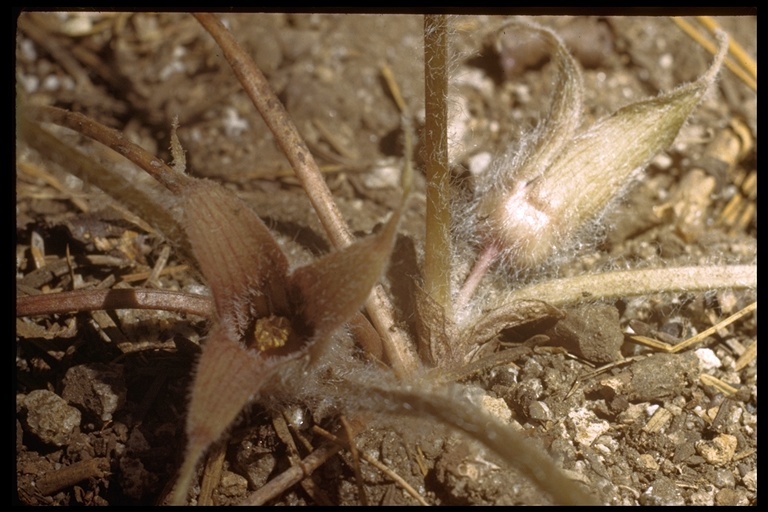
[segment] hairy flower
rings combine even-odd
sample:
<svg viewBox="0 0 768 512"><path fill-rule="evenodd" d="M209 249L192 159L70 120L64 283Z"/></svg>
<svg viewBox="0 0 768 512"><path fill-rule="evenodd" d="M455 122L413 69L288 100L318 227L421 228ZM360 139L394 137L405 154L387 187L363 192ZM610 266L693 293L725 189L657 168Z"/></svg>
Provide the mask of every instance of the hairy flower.
<svg viewBox="0 0 768 512"><path fill-rule="evenodd" d="M194 255L212 291L217 317L205 343L196 369L187 418L188 447L173 497L173 503L183 503L199 460L209 446L219 438L247 405L269 386L270 380L284 365L306 356L356 313L383 272L388 261L402 208L398 209L380 232L289 273L287 259L266 226L249 207L232 193L214 182L185 178L180 194L185 228Z"/></svg>
<svg viewBox="0 0 768 512"><path fill-rule="evenodd" d="M719 34L720 49L709 70L696 81L654 98L630 104L582 131L577 133L582 111L582 77L574 59L566 50L561 40L551 30L534 24L515 22L510 26L532 31L547 41L554 51L553 60L559 67L560 74L549 115L515 154L499 159L478 190L478 220L489 243L498 246L505 258L516 270L532 268L544 263L557 248L567 244L590 221L600 216L608 204L623 191L636 173L644 168L654 156L672 143L684 123L716 77L727 49L727 35Z"/></svg>

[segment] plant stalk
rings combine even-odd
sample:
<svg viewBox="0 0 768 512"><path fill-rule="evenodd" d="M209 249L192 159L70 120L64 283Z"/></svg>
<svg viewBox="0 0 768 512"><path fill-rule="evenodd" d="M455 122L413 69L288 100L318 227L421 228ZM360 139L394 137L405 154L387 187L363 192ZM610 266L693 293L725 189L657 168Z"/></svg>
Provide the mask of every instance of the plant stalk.
<svg viewBox="0 0 768 512"><path fill-rule="evenodd" d="M757 289L757 265L724 265L722 266L703 266L634 270L593 274L548 281L510 292L504 298L503 303L519 300L530 299L540 300L555 306L561 306L590 301L663 293L706 291L716 289Z"/></svg>
<svg viewBox="0 0 768 512"><path fill-rule="evenodd" d="M451 291L450 287L451 265L451 215L450 211L451 197L450 172L448 165L447 134L447 112L446 101L448 84L446 67L447 53L447 20L445 15L426 15L424 19L425 83L425 101L426 115L424 131L426 158L426 176L427 180L426 201L426 225L424 269L425 289L432 299L443 308L446 317L452 318Z"/></svg>

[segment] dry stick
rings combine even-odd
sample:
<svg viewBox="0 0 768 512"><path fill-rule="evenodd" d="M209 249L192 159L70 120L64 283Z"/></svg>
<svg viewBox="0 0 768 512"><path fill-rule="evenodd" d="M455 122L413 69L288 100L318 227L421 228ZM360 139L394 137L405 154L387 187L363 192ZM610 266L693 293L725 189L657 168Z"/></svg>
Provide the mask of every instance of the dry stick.
<svg viewBox="0 0 768 512"><path fill-rule="evenodd" d="M371 456L364 452L360 452L360 456L370 464L375 467L402 487L423 506L428 506L429 504L408 482L390 468ZM331 441L351 450L353 444L351 439L346 441L315 425L312 430Z"/></svg>
<svg viewBox="0 0 768 512"><path fill-rule="evenodd" d="M445 15L426 15L424 21L425 83L425 118L424 139L427 162L426 167L427 188L426 193L426 227L424 263L424 280L425 290L436 303L442 307L446 318L453 318L451 299L450 273L451 265L451 215L450 211L451 195L450 172L448 168L447 133L447 113L446 100L448 83L446 70L447 50L447 23Z"/></svg>
<svg viewBox="0 0 768 512"><path fill-rule="evenodd" d="M342 449L342 446L334 443L329 443L320 447L303 459L299 465L292 466L282 473L251 494L244 500L243 505L261 505L277 497L287 489L299 482L307 475L310 474Z"/></svg>
<svg viewBox="0 0 768 512"><path fill-rule="evenodd" d="M333 245L338 249L348 246L354 239L336 204L312 155L285 109L258 67L219 20L211 13L194 13L195 17L219 45L244 89L263 118L294 169ZM400 376L409 375L419 366L414 351L405 335L396 325L391 301L381 285L377 285L366 303L366 308L373 324L384 341L384 349L394 371Z"/></svg>
<svg viewBox="0 0 768 512"><path fill-rule="evenodd" d="M207 455L200 486L200 493L198 499L198 505L203 506L209 506L214 505L213 494L216 489L219 485L223 471L224 461L226 454L227 443L223 441L213 444Z"/></svg>
<svg viewBox="0 0 768 512"><path fill-rule="evenodd" d="M722 328L749 314L757 309L757 302L753 302L741 310L725 319L689 338L675 345L671 345L643 336L630 336L630 339L647 345L666 353L677 353L687 349L693 345L702 341Z"/></svg>
<svg viewBox="0 0 768 512"><path fill-rule="evenodd" d="M35 486L38 492L43 496L49 496L89 478L103 478L109 471L109 461L104 458L94 458L76 462L68 466L64 466L57 470L50 471L39 477L35 482Z"/></svg>
<svg viewBox="0 0 768 512"><path fill-rule="evenodd" d="M118 309L142 309L161 310L179 313L191 314L211 319L214 313L213 300L209 297L176 291L145 289L112 289L108 290L85 290L18 297L16 303L16 317L55 314L60 313Z"/></svg>
<svg viewBox="0 0 768 512"><path fill-rule="evenodd" d="M352 459L354 472L360 500L362 506L369 506L367 495L364 488L358 450L351 431L351 426L343 415L340 418L341 424L347 437L347 448L349 449Z"/></svg>

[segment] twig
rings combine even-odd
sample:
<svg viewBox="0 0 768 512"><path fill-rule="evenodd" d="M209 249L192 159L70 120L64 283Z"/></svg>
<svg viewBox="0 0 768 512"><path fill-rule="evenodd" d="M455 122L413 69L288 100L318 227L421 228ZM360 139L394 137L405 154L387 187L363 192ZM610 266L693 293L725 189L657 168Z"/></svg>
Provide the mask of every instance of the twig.
<svg viewBox="0 0 768 512"><path fill-rule="evenodd" d="M352 434L352 429L345 417L343 415L339 418L347 438L347 446L351 454L357 487L360 500L362 506L369 506L367 495L363 483L362 474L360 466L360 460L358 450Z"/></svg>
<svg viewBox="0 0 768 512"><path fill-rule="evenodd" d="M38 478L35 483L36 486L41 495L46 496L54 494L59 491L69 487L89 478L103 478L108 471L109 467L109 460L102 458L92 458L94 459L83 460L50 472L46 473Z"/></svg>
<svg viewBox="0 0 768 512"><path fill-rule="evenodd" d="M315 470L323 464L343 448L342 446L334 443L329 443L320 447L303 459L299 465L294 465L250 495L244 500L243 505L262 505L270 500L274 499L287 489L299 482L308 474Z"/></svg>
<svg viewBox="0 0 768 512"><path fill-rule="evenodd" d="M666 353L677 353L686 349L703 340L720 329L732 323L757 309L757 302L753 302L738 312L717 323L709 328L675 345L671 345L649 338L642 336L630 336L631 339L637 342L651 347Z"/></svg>
<svg viewBox="0 0 768 512"><path fill-rule="evenodd" d="M390 468L371 456L364 452L360 452L360 455L364 460L372 465L402 487L422 505L427 506L430 504L406 481L399 475ZM353 444L334 435L318 426L313 426L313 430L320 435L343 447L352 449Z"/></svg>
<svg viewBox="0 0 768 512"><path fill-rule="evenodd" d="M213 498L213 493L218 486L221 480L226 452L227 443L224 440L214 444L207 455L200 486L200 493L198 499L198 505L203 506L207 506L214 505Z"/></svg>
<svg viewBox="0 0 768 512"><path fill-rule="evenodd" d="M116 309L144 309L161 310L179 313L191 314L211 319L214 310L212 298L178 291L143 289L111 289L109 290L81 290L69 292L18 297L16 303L16 317L24 316L47 315L59 313Z"/></svg>

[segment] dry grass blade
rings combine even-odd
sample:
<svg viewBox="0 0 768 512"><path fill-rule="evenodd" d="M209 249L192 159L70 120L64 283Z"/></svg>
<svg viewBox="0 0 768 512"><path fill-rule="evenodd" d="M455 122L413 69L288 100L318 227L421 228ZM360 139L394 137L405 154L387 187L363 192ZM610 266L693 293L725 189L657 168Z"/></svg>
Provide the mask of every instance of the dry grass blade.
<svg viewBox="0 0 768 512"><path fill-rule="evenodd" d="M737 42L731 40L729 43L729 50L736 56L738 63L730 59L726 59L724 63L727 68L731 71L749 87L755 92L757 87L756 80L757 76L756 65L754 61ZM691 24L681 17L672 17L673 22L684 32L695 41L714 55L718 52L716 46L704 36ZM720 28L716 24L710 17L700 16L699 20L713 33Z"/></svg>
<svg viewBox="0 0 768 512"><path fill-rule="evenodd" d="M702 341L722 328L749 314L757 309L757 302L754 302L736 313L726 318L709 328L684 341L672 346L662 342L643 336L630 336L630 338L640 343L651 347L666 353L678 353Z"/></svg>

